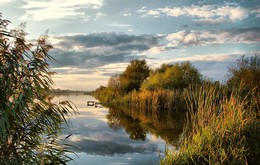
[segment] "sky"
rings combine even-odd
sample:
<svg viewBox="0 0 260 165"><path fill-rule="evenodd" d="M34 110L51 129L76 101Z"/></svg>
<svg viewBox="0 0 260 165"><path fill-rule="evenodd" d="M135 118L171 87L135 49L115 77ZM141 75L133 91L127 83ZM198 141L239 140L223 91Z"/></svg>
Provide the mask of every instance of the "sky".
<svg viewBox="0 0 260 165"><path fill-rule="evenodd" d="M162 63L173 64L180 62L190 61L204 76L215 81L225 82L227 78L227 70L235 61L243 55L250 56L260 53L260 4L259 0L178 0L0 0L0 12L3 18L12 21L10 28L18 27L21 23L26 23L27 40L29 41L37 38L41 35L48 33L49 37L49 41L55 48L49 53L59 62L51 62L51 70L57 72L53 79L55 83L55 88L79 90L93 90L97 88L101 85L107 85L107 81L111 75L115 74L122 73L131 60L136 59L145 59L150 68L158 68Z"/></svg>

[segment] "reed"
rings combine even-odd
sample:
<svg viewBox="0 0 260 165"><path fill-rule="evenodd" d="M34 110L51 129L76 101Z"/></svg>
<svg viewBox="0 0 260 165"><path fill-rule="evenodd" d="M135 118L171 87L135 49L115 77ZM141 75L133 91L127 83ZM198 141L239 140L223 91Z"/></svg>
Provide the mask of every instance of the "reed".
<svg viewBox="0 0 260 165"><path fill-rule="evenodd" d="M134 91L128 94L117 100L117 103L121 103L119 104L127 107L127 110L125 112L134 117L138 118L139 116L146 117L151 118L149 117L155 118L152 120L163 120L162 116L175 114L172 112L186 112L186 106L182 91L175 90L157 89L159 90L150 91L146 90L137 92L138 91Z"/></svg>
<svg viewBox="0 0 260 165"><path fill-rule="evenodd" d="M161 164L260 164L260 140L259 136L260 124L258 110L257 110L259 103L259 94L256 89L252 89L246 96L241 95L240 89L233 89L230 95L225 88L215 85L203 85L200 87L187 88L184 93L188 109L186 125L184 130L182 142L180 149L178 153L174 153L168 150L165 158L161 160Z"/></svg>

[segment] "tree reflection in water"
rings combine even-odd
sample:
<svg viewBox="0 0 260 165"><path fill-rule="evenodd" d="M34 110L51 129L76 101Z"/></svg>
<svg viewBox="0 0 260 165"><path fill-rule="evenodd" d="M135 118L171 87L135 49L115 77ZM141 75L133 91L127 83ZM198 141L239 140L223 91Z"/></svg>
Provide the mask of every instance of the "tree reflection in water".
<svg viewBox="0 0 260 165"><path fill-rule="evenodd" d="M109 127L115 130L117 130L123 127L124 127L125 131L129 134L129 138L135 140L140 140L144 141L145 140L147 131L141 126L141 121L130 116L125 114L124 112L120 110L110 109L108 114L107 115L108 123Z"/></svg>
<svg viewBox="0 0 260 165"><path fill-rule="evenodd" d="M127 109L126 107L120 107L116 108L110 108L107 115L108 123L109 127L115 130L117 130L123 127L128 134L130 139L136 140L140 140L144 141L146 138L146 134L150 133L157 137L160 137L165 140L168 144L178 148L179 138L183 130L184 120L185 116L185 112L179 111L164 112L151 114L143 113L132 113L137 111Z"/></svg>

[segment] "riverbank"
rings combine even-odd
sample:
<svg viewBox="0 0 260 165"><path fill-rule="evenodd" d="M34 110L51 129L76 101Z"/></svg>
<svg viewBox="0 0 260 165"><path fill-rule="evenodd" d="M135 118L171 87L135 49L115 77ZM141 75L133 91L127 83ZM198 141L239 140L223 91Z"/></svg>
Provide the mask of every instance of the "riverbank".
<svg viewBox="0 0 260 165"><path fill-rule="evenodd" d="M249 58L241 57L234 66L230 67L227 83L223 84L205 79L202 79L197 70L189 63L170 65L162 65L161 68L151 71L149 77L138 81L129 78L140 76L140 65L134 65L130 64L124 72L120 75L112 76L109 80L107 87L101 87L95 90L94 94L100 100L107 102L115 106L119 105L124 106L123 111L131 116L144 121L158 121L163 122L165 118L171 115L176 115L171 112L185 112L186 116L184 130L181 139L180 149L178 153L172 153L170 149L166 151L166 157L161 160L161 164L260 164L260 151L259 92L259 87L260 59L257 55Z"/></svg>

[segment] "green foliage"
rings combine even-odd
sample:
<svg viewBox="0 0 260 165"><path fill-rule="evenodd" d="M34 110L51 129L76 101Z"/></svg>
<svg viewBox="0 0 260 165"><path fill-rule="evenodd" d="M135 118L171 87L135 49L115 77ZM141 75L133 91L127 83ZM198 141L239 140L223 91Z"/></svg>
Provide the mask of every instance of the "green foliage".
<svg viewBox="0 0 260 165"><path fill-rule="evenodd" d="M147 65L145 60L132 60L120 77L120 86L123 93L127 93L135 89L135 90L139 90L140 87L142 82L149 76L149 68Z"/></svg>
<svg viewBox="0 0 260 165"><path fill-rule="evenodd" d="M95 90L94 95L100 100L106 102L110 102L115 101L119 99L133 90L139 90L141 83L148 77L149 73L149 68L147 65L145 60L132 60L123 73L121 74L112 75L109 79L108 82L107 87L103 87L103 86Z"/></svg>
<svg viewBox="0 0 260 165"><path fill-rule="evenodd" d="M49 71L49 65L47 61L52 59L48 52L53 47L46 42L47 37L43 36L39 38L36 45L25 42L25 33L22 29L8 30L7 26L10 22L0 17L0 164L63 164L72 159L65 155L66 149L66 145L58 141L58 135L60 131L60 124L67 121L65 118L67 114L72 113L70 109L74 110L70 102L66 101L56 104L51 102L52 80L50 76L54 73Z"/></svg>
<svg viewBox="0 0 260 165"><path fill-rule="evenodd" d="M200 78L202 77L196 68L192 66L193 65L189 62L185 62L180 64L179 63L172 65L163 65L158 69L142 84L141 89L144 90L166 89L183 89L187 87L191 84L196 84L201 83L202 79Z"/></svg>

